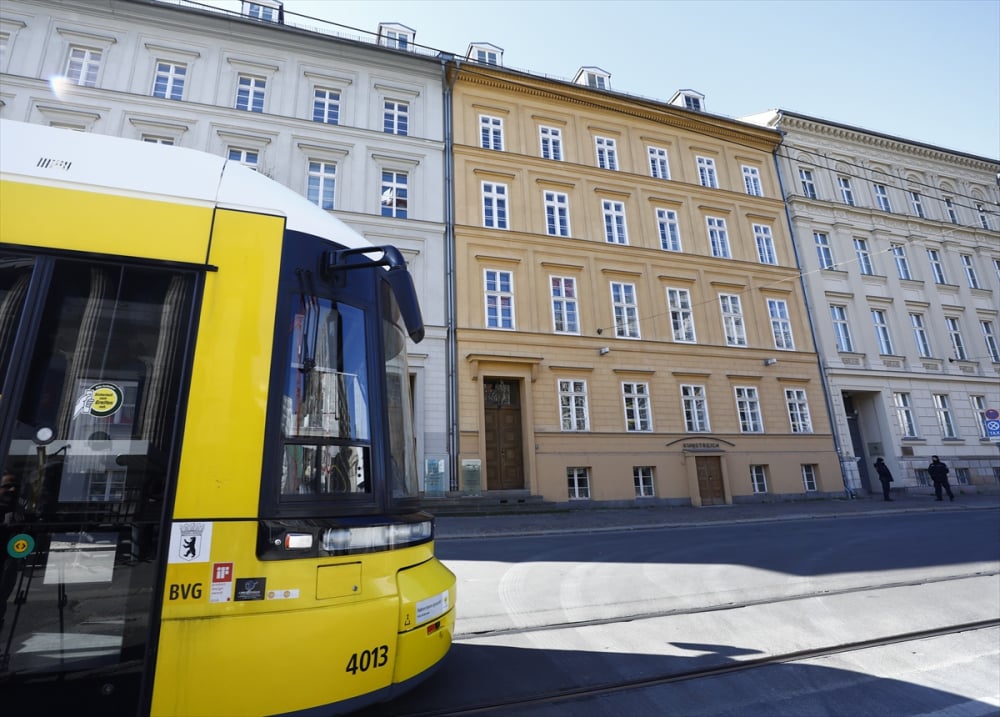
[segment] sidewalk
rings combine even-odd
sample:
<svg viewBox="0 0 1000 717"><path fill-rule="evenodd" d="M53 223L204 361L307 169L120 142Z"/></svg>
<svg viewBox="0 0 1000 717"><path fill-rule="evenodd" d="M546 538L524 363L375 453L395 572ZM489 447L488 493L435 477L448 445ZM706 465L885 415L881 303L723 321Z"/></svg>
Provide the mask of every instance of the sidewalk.
<svg viewBox="0 0 1000 717"><path fill-rule="evenodd" d="M589 532L670 527L683 527L754 522L807 520L814 518L847 518L860 515L979 510L1000 510L1000 495L961 494L956 492L956 501L935 502L933 495L898 496L888 503L876 496L803 501L744 504L704 507L639 506L624 508L583 507L545 512L513 513L471 516L440 516L435 518L435 535L438 540L485 537L532 535L555 533Z"/></svg>

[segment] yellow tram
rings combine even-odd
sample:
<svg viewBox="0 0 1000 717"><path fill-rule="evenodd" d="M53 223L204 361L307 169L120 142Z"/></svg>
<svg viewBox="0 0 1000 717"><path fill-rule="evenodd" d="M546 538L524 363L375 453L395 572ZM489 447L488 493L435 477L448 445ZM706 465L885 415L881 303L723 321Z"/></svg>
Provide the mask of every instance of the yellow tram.
<svg viewBox="0 0 1000 717"><path fill-rule="evenodd" d="M288 189L234 162L200 152L0 120L0 449L4 472L0 501L0 710L4 714L303 715L340 714L397 694L429 674L451 647L455 610L455 578L434 556L432 518L419 510L405 337L420 341L424 331L412 280L397 249L372 246L344 224Z"/></svg>

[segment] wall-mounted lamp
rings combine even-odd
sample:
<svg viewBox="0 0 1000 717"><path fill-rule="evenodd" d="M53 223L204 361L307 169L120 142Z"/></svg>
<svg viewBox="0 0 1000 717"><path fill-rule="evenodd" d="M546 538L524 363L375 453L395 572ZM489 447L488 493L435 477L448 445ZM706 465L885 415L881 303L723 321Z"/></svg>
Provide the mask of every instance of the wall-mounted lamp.
<svg viewBox="0 0 1000 717"><path fill-rule="evenodd" d="M610 352L610 348L608 347L601 347L599 350L599 355L603 356L608 354Z"/></svg>
<svg viewBox="0 0 1000 717"><path fill-rule="evenodd" d="M763 360L764 366L772 366L776 364L778 359L774 358L767 358Z"/></svg>

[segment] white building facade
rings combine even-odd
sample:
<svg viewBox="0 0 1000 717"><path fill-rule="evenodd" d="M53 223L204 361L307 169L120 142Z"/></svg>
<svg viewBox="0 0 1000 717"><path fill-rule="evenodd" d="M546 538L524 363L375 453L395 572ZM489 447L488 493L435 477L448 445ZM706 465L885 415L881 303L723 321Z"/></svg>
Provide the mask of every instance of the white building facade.
<svg viewBox="0 0 1000 717"><path fill-rule="evenodd" d="M442 66L434 54L414 44L412 30L384 24L365 37L284 13L277 2L243 3L242 13L215 12L201 6L146 1L6 0L0 7L0 117L198 149L240 161L278 181L334 213L375 244L394 244L404 253L415 281L427 330L424 342L409 347L418 466L439 468L449 455L445 257L445 155Z"/></svg>
<svg viewBox="0 0 1000 717"><path fill-rule="evenodd" d="M918 489L931 484L926 469L932 455L939 455L951 468L950 482L976 490L1000 483L1000 443L989 441L985 419L991 409L1000 411L1000 161L952 151L777 109L744 119L780 129L785 136L776 157L832 412L845 478L853 488L874 493L881 489L872 464L881 455L890 466L897 486Z"/></svg>

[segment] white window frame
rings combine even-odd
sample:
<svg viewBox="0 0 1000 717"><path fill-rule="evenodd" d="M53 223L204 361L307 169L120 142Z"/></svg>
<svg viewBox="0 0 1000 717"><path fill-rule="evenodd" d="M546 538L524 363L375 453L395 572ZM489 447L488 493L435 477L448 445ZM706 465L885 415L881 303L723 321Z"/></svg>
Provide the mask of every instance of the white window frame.
<svg viewBox="0 0 1000 717"><path fill-rule="evenodd" d="M559 276L549 276L550 289L552 304L553 326L553 333L580 335L579 322L578 298L575 277Z"/></svg>
<svg viewBox="0 0 1000 717"><path fill-rule="evenodd" d="M737 412L741 433L763 433L764 431L759 395L757 387L751 386L735 386L734 390Z"/></svg>
<svg viewBox="0 0 1000 717"><path fill-rule="evenodd" d="M972 255L966 254L960 254L960 258L966 277L969 288L974 289L981 289L982 287L979 281Z"/></svg>
<svg viewBox="0 0 1000 717"><path fill-rule="evenodd" d="M835 263L833 259L831 246L829 240L829 235L824 232L813 232L814 242L816 246L820 269L835 269Z"/></svg>
<svg viewBox="0 0 1000 717"><path fill-rule="evenodd" d="M498 151L504 151L504 126L503 118L481 114L479 116L480 140L480 148Z"/></svg>
<svg viewBox="0 0 1000 717"><path fill-rule="evenodd" d="M655 491L654 468L651 466L633 466L633 482L636 498L644 498L655 497Z"/></svg>
<svg viewBox="0 0 1000 717"><path fill-rule="evenodd" d="M749 465L750 471L751 482L754 494L768 494L766 465L756 464Z"/></svg>
<svg viewBox="0 0 1000 717"><path fill-rule="evenodd" d="M671 251L678 252L682 251L682 244L679 226L678 214L674 209L656 208L655 213L661 248L666 251Z"/></svg>
<svg viewBox="0 0 1000 717"><path fill-rule="evenodd" d="M715 162L713 158L701 156L696 156L697 167L700 185L709 188L719 188Z"/></svg>
<svg viewBox="0 0 1000 717"><path fill-rule="evenodd" d="M817 199L817 195L815 182L812 170L804 168L799 168L798 172L803 195L805 197L809 199Z"/></svg>
<svg viewBox="0 0 1000 717"><path fill-rule="evenodd" d="M236 83L237 87L236 97L234 105L234 109L255 113L263 113L267 96L267 86L268 78L264 76L240 72L237 77Z"/></svg>
<svg viewBox="0 0 1000 717"><path fill-rule="evenodd" d="M640 331L636 289L635 284L624 282L613 282L610 285L615 335L618 338L641 339Z"/></svg>
<svg viewBox="0 0 1000 717"><path fill-rule="evenodd" d="M926 329L924 315L917 312L910 312L909 315L915 343L918 355L923 358L928 358L932 357L930 342Z"/></svg>
<svg viewBox="0 0 1000 717"><path fill-rule="evenodd" d="M669 157L668 152L666 148L651 146L647 146L650 172L650 176L654 178L666 180L670 180Z"/></svg>
<svg viewBox="0 0 1000 717"><path fill-rule="evenodd" d="M704 385L686 384L681 384L680 389L685 422L685 428L687 433L706 433L711 431L707 402L707 396Z"/></svg>
<svg viewBox="0 0 1000 717"><path fill-rule="evenodd" d="M927 249L927 254L932 274L935 284L943 285L948 283L941 258L939 250L935 249Z"/></svg>
<svg viewBox="0 0 1000 717"><path fill-rule="evenodd" d="M382 103L382 115L383 119L382 123L383 133L392 134L399 136L408 136L409 130L409 116L410 102L408 101L389 98L383 98Z"/></svg>
<svg viewBox="0 0 1000 717"><path fill-rule="evenodd" d="M514 278L513 271L487 268L484 271L484 307L485 313L484 324L487 329L502 330L515 330Z"/></svg>
<svg viewBox="0 0 1000 717"><path fill-rule="evenodd" d="M1000 363L1000 344L998 340L993 321L990 320L980 319L979 323L984 340L989 359L994 363Z"/></svg>
<svg viewBox="0 0 1000 717"><path fill-rule="evenodd" d="M919 218L926 218L926 213L922 202L922 198L919 192L911 190L908 192L914 214Z"/></svg>
<svg viewBox="0 0 1000 717"><path fill-rule="evenodd" d="M404 219L408 217L408 205L410 182L409 183L410 173L393 169L382 168L381 172L380 193L380 214L384 217L391 217Z"/></svg>
<svg viewBox="0 0 1000 717"><path fill-rule="evenodd" d="M73 44L69 47L64 77L69 84L86 87L97 87L104 59L104 49Z"/></svg>
<svg viewBox="0 0 1000 717"><path fill-rule="evenodd" d="M696 335L690 289L668 287L666 290L668 307L670 312L672 336L674 342L696 344Z"/></svg>
<svg viewBox="0 0 1000 717"><path fill-rule="evenodd" d="M980 439L988 439L988 434L986 427L986 412L988 408L985 395L973 395L969 397L973 413L977 418L977 425Z"/></svg>
<svg viewBox="0 0 1000 717"><path fill-rule="evenodd" d="M950 401L947 394L932 394L932 400L939 428L943 438L958 438L955 425L950 406Z"/></svg>
<svg viewBox="0 0 1000 717"><path fill-rule="evenodd" d="M627 245L628 243L626 216L624 202L612 200L602 199L602 210L605 232L606 242L610 244Z"/></svg>
<svg viewBox="0 0 1000 717"><path fill-rule="evenodd" d="M946 197L944 201L948 217L951 223L955 224L959 224L959 218L952 198Z"/></svg>
<svg viewBox="0 0 1000 717"><path fill-rule="evenodd" d="M625 431L631 433L652 431L651 402L648 382L621 382L622 390L625 424Z"/></svg>
<svg viewBox="0 0 1000 717"><path fill-rule="evenodd" d="M843 176L838 176L838 186L840 190L843 202L849 206L856 206L855 200L849 177Z"/></svg>
<svg viewBox="0 0 1000 717"><path fill-rule="evenodd" d="M585 379L557 379L557 393L559 397L560 419L561 432L590 432L589 418L587 384Z"/></svg>
<svg viewBox="0 0 1000 717"><path fill-rule="evenodd" d="M815 492L818 488L816 470L816 464L801 464L801 473L805 492Z"/></svg>
<svg viewBox="0 0 1000 717"><path fill-rule="evenodd" d="M795 351L795 346L789 313L788 302L782 299L767 298L766 302L775 348L779 350Z"/></svg>
<svg viewBox="0 0 1000 717"><path fill-rule="evenodd" d="M259 171L260 158L260 154L259 150L231 146L227 148L227 159L231 161L235 161L255 171Z"/></svg>
<svg viewBox="0 0 1000 717"><path fill-rule="evenodd" d="M883 309L870 308L870 313L880 355L894 355L894 349L888 324L888 313Z"/></svg>
<svg viewBox="0 0 1000 717"><path fill-rule="evenodd" d="M563 161L562 144L562 131L560 128L543 125L539 127L540 155L542 158L557 161Z"/></svg>
<svg viewBox="0 0 1000 717"><path fill-rule="evenodd" d="M955 360L968 360L968 354L964 343L964 339L962 335L960 318L955 316L945 316L945 322Z"/></svg>
<svg viewBox="0 0 1000 717"><path fill-rule="evenodd" d="M567 467L568 500L590 500L590 469L587 467Z"/></svg>
<svg viewBox="0 0 1000 717"><path fill-rule="evenodd" d="M312 121L323 124L340 125L341 99L342 95L339 89L327 87L315 86L313 90L312 113Z"/></svg>
<svg viewBox="0 0 1000 717"><path fill-rule="evenodd" d="M904 244L891 244L891 250L897 271L898 277L903 280L911 280L912 278L907 257L906 256Z"/></svg>
<svg viewBox="0 0 1000 717"><path fill-rule="evenodd" d="M712 256L718 258L732 258L725 218L708 216L706 218L706 224L711 253Z"/></svg>
<svg viewBox="0 0 1000 717"><path fill-rule="evenodd" d="M876 200L877 207L881 210L887 212L891 212L892 210L887 188L886 185L878 183L873 183L873 189Z"/></svg>
<svg viewBox="0 0 1000 717"><path fill-rule="evenodd" d="M744 180L745 188L747 194L753 196L764 196L762 188L761 177L759 168L748 165L742 165L742 172Z"/></svg>
<svg viewBox="0 0 1000 717"><path fill-rule="evenodd" d="M336 201L336 185L337 163L332 161L309 158L307 165L307 188L306 195L309 200L324 210L334 210Z"/></svg>
<svg viewBox="0 0 1000 717"><path fill-rule="evenodd" d="M831 304L830 309L831 318L838 352L854 352L853 341L851 336L849 323L847 317L847 305Z"/></svg>
<svg viewBox="0 0 1000 717"><path fill-rule="evenodd" d="M776 265L778 264L772 230L769 225L753 223L752 226L759 262L763 264Z"/></svg>
<svg viewBox="0 0 1000 717"><path fill-rule="evenodd" d="M179 101L183 99L187 75L187 64L166 60L157 59L154 65L153 85L150 93L152 97ZM162 80L162 89L158 87Z"/></svg>
<svg viewBox="0 0 1000 717"><path fill-rule="evenodd" d="M981 228L988 230L992 230L992 223L988 212L984 203L980 202L976 202L976 208Z"/></svg>
<svg viewBox="0 0 1000 717"><path fill-rule="evenodd" d="M509 230L508 210L507 206L508 186L503 183L488 181L481 181L482 199L482 226L488 228Z"/></svg>
<svg viewBox="0 0 1000 717"><path fill-rule="evenodd" d="M911 396L909 392L893 392L893 403L896 413L897 421L902 438L918 438L917 425L913 413Z"/></svg>
<svg viewBox="0 0 1000 717"><path fill-rule="evenodd" d="M549 190L543 190L543 203L545 214L547 235L552 236L561 236L566 237L570 236L569 199L568 194Z"/></svg>
<svg viewBox="0 0 1000 717"><path fill-rule="evenodd" d="M871 257L871 253L866 239L859 237L853 237L853 243L860 273L864 275L874 275L874 269Z"/></svg>
<svg viewBox="0 0 1000 717"><path fill-rule="evenodd" d="M813 433L813 430L806 391L798 388L786 388L784 392L791 433L801 434Z"/></svg>
<svg viewBox="0 0 1000 717"><path fill-rule="evenodd" d="M603 169L614 170L618 170L617 149L617 144L614 138L599 136L595 136L595 146L597 166Z"/></svg>
<svg viewBox="0 0 1000 717"><path fill-rule="evenodd" d="M721 316L725 337L726 345L736 347L747 347L747 336L740 295L734 294L725 294L718 294Z"/></svg>

